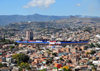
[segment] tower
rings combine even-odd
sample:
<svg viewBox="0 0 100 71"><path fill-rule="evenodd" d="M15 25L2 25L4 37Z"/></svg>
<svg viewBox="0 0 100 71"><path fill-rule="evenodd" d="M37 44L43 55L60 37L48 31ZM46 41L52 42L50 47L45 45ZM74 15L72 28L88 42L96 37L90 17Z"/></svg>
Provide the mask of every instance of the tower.
<svg viewBox="0 0 100 71"><path fill-rule="evenodd" d="M33 31L26 31L26 40L33 40Z"/></svg>

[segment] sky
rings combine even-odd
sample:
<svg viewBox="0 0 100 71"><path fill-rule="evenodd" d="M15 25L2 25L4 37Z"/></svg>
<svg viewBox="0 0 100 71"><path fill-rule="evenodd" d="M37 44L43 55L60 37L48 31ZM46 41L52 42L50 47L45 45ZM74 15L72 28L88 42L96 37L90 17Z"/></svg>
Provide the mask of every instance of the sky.
<svg viewBox="0 0 100 71"><path fill-rule="evenodd" d="M91 16L100 16L100 0L0 0L0 15L30 15L35 14L50 15L63 16L76 15Z"/></svg>

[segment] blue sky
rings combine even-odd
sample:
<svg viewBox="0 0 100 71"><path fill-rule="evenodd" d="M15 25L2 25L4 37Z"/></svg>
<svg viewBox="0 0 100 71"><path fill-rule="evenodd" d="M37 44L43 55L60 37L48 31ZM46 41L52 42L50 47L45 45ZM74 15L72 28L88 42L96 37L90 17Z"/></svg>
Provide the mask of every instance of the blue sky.
<svg viewBox="0 0 100 71"><path fill-rule="evenodd" d="M0 0L0 15L31 15L36 13L46 15L56 15L61 16L76 15L91 16L100 16L100 0Z"/></svg>

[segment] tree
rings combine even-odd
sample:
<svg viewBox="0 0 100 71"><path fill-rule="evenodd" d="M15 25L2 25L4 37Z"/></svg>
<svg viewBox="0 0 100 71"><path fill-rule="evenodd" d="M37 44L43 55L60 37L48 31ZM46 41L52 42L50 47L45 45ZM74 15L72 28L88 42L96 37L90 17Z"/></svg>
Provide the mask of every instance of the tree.
<svg viewBox="0 0 100 71"><path fill-rule="evenodd" d="M72 63L72 61L70 60L66 60L66 63Z"/></svg>
<svg viewBox="0 0 100 71"><path fill-rule="evenodd" d="M100 48L100 44L98 43L96 43L96 45L99 49Z"/></svg>
<svg viewBox="0 0 100 71"><path fill-rule="evenodd" d="M63 66L63 71L72 71L69 66Z"/></svg>
<svg viewBox="0 0 100 71"><path fill-rule="evenodd" d="M47 69L41 69L43 70L38 70L41 71L47 71Z"/></svg>
<svg viewBox="0 0 100 71"><path fill-rule="evenodd" d="M62 58L59 59L62 61L64 61L64 59Z"/></svg>
<svg viewBox="0 0 100 71"><path fill-rule="evenodd" d="M91 54L95 54L97 52L93 50L89 53Z"/></svg>
<svg viewBox="0 0 100 71"><path fill-rule="evenodd" d="M2 62L1 64L0 62L0 68L4 67L3 66Z"/></svg>
<svg viewBox="0 0 100 71"><path fill-rule="evenodd" d="M16 46L10 46L10 50L12 51L15 47Z"/></svg>
<svg viewBox="0 0 100 71"><path fill-rule="evenodd" d="M0 63L0 68L5 67L7 67L7 64L4 64Z"/></svg>
<svg viewBox="0 0 100 71"><path fill-rule="evenodd" d="M12 56L14 60L15 59L17 62L17 64L20 64L22 62L26 62L27 64L29 60L29 56L26 55L22 53L18 54L16 54Z"/></svg>
<svg viewBox="0 0 100 71"><path fill-rule="evenodd" d="M52 53L52 56L53 54L56 58L57 54L58 53Z"/></svg>
<svg viewBox="0 0 100 71"><path fill-rule="evenodd" d="M19 67L20 65L20 70L27 69L25 70L30 70L31 69L29 64L27 63L21 62L23 63L20 63Z"/></svg>
<svg viewBox="0 0 100 71"><path fill-rule="evenodd" d="M69 69L64 68L63 71L71 71L73 70Z"/></svg>
<svg viewBox="0 0 100 71"><path fill-rule="evenodd" d="M92 48L96 46L92 43L90 44L89 45L90 48Z"/></svg>

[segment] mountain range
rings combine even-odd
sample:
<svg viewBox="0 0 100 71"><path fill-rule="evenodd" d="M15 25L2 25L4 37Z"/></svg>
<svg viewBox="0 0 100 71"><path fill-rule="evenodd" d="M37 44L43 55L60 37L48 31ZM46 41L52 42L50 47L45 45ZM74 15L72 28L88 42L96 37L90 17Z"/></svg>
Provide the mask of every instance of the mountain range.
<svg viewBox="0 0 100 71"><path fill-rule="evenodd" d="M12 23L29 22L27 21L32 22L49 22L53 21L54 22L55 21L59 23L70 23L68 22L72 23L76 21L74 20L79 20L79 23L83 21L84 22L88 22L86 21L93 22L97 22L95 23L99 22L100 24L100 17L94 17L84 16L84 17L79 15L73 16L51 16L45 15L36 14L32 15L0 15L0 26L4 26Z"/></svg>
<svg viewBox="0 0 100 71"><path fill-rule="evenodd" d="M47 21L58 20L67 18L67 16L50 16L37 14L33 14L35 15L0 15L0 25L3 26L11 23L20 22L25 22L29 21L36 22L42 22Z"/></svg>

